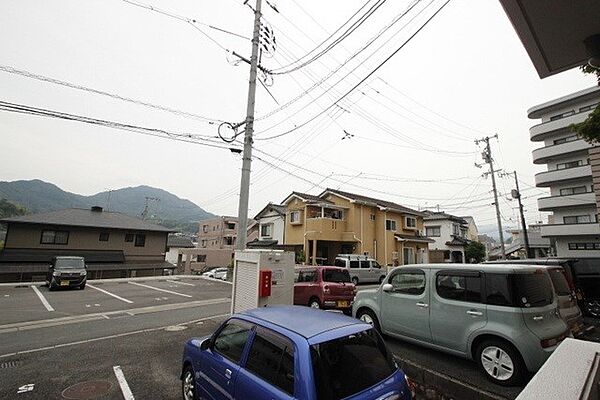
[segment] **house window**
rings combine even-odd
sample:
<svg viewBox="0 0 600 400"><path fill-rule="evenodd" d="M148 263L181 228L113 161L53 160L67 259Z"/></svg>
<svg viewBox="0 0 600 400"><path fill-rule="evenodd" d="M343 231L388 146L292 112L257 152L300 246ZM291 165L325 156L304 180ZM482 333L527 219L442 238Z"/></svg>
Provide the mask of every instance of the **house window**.
<svg viewBox="0 0 600 400"><path fill-rule="evenodd" d="M370 214L370 219L371 221L375 221L376 219L376 215L374 214Z"/></svg>
<svg viewBox="0 0 600 400"><path fill-rule="evenodd" d="M391 231L396 231L396 221L394 220L387 220L386 218L386 230Z"/></svg>
<svg viewBox="0 0 600 400"><path fill-rule="evenodd" d="M144 234L136 234L135 237L135 247L144 247L145 245L146 235Z"/></svg>
<svg viewBox="0 0 600 400"><path fill-rule="evenodd" d="M453 235L456 236L460 236L460 226L457 224L453 224Z"/></svg>
<svg viewBox="0 0 600 400"><path fill-rule="evenodd" d="M586 186L578 186L580 187L575 187L560 189L560 195L563 196L578 194L587 193L587 189Z"/></svg>
<svg viewBox="0 0 600 400"><path fill-rule="evenodd" d="M290 212L290 223L299 223L300 221L300 211L294 211Z"/></svg>
<svg viewBox="0 0 600 400"><path fill-rule="evenodd" d="M125 235L125 242L133 242L134 240L135 235L130 233L126 234Z"/></svg>
<svg viewBox="0 0 600 400"><path fill-rule="evenodd" d="M261 237L265 238L269 238L272 237L273 224L265 224L260 226Z"/></svg>
<svg viewBox="0 0 600 400"><path fill-rule="evenodd" d="M201 243L201 247L206 247L207 242L206 240L202 240Z"/></svg>
<svg viewBox="0 0 600 400"><path fill-rule="evenodd" d="M558 163L556 169L559 170L564 169L568 169L578 167L583 165L583 161L581 160L576 160L578 161L574 161L563 163Z"/></svg>
<svg viewBox="0 0 600 400"><path fill-rule="evenodd" d="M600 243L569 243L568 246L569 250L600 250Z"/></svg>
<svg viewBox="0 0 600 400"><path fill-rule="evenodd" d="M206 262L206 255L197 255L197 262Z"/></svg>
<svg viewBox="0 0 600 400"><path fill-rule="evenodd" d="M67 231L43 230L41 234L40 244L53 244L64 245L68 244L69 232Z"/></svg>
<svg viewBox="0 0 600 400"><path fill-rule="evenodd" d="M431 227L426 227L426 236L429 237L440 237L441 235L441 227L439 226L435 226Z"/></svg>
<svg viewBox="0 0 600 400"><path fill-rule="evenodd" d="M573 135L554 140L553 144L556 145L563 144L569 142L571 142L579 139L579 136L577 135Z"/></svg>
<svg viewBox="0 0 600 400"><path fill-rule="evenodd" d="M405 227L408 228L416 228L417 224L417 221L415 217L412 217L408 216L406 217L405 218Z"/></svg>
<svg viewBox="0 0 600 400"><path fill-rule="evenodd" d="M567 216L563 217L563 220L564 224L575 224L588 223L592 222L591 219L590 215L581 215L577 216Z"/></svg>
<svg viewBox="0 0 600 400"><path fill-rule="evenodd" d="M105 242L109 240L109 233L107 232L101 232L99 235L99 241L105 241Z"/></svg>
<svg viewBox="0 0 600 400"><path fill-rule="evenodd" d="M228 222L227 225L227 229L233 230L234 228L235 230L235 223L233 222Z"/></svg>
<svg viewBox="0 0 600 400"><path fill-rule="evenodd" d="M203 225L202 230L205 234L206 233L208 232L208 225Z"/></svg>
<svg viewBox="0 0 600 400"><path fill-rule="evenodd" d="M228 245L234 245L235 242L235 238L233 237L225 237L224 240L225 244Z"/></svg>

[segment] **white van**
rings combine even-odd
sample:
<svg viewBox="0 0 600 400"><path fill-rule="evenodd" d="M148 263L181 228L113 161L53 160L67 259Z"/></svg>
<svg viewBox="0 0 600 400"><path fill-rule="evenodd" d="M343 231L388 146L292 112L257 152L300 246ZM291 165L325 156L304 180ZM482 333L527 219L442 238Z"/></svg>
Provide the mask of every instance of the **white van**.
<svg viewBox="0 0 600 400"><path fill-rule="evenodd" d="M364 255L352 254L339 254L334 261L335 266L348 269L352 282L356 285L359 283L381 283L384 279L388 271L380 265L376 260Z"/></svg>

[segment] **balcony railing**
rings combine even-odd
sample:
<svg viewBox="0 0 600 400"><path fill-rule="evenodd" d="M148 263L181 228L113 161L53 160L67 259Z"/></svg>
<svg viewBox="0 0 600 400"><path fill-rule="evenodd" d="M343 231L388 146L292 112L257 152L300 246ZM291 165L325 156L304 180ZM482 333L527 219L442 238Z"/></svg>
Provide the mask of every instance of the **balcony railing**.
<svg viewBox="0 0 600 400"><path fill-rule="evenodd" d="M555 120L541 123L530 128L530 141L543 141L545 136L548 134L555 134L560 132L561 130L568 131L568 127L572 124L580 123L584 121L590 113L590 111L585 111L576 113L570 116Z"/></svg>
<svg viewBox="0 0 600 400"><path fill-rule="evenodd" d="M600 224L596 222L589 223L567 224L557 224L541 225L541 236L544 237L567 236L588 236L593 235L597 236L600 235Z"/></svg>
<svg viewBox="0 0 600 400"><path fill-rule="evenodd" d="M566 156L574 153L586 151L593 146L583 139L563 143L544 147L536 149L532 152L534 164L542 164L547 163L551 159Z"/></svg>
<svg viewBox="0 0 600 400"><path fill-rule="evenodd" d="M536 174L535 179L536 186L541 187L548 187L555 183L568 181L571 180L590 178L592 174L590 165L583 165L577 167L565 169L547 171Z"/></svg>
<svg viewBox="0 0 600 400"><path fill-rule="evenodd" d="M555 209L566 207L588 206L595 204L595 194L592 192L588 192L586 193L582 193L570 195L556 196L543 197L538 199L538 207L539 211L551 211Z"/></svg>

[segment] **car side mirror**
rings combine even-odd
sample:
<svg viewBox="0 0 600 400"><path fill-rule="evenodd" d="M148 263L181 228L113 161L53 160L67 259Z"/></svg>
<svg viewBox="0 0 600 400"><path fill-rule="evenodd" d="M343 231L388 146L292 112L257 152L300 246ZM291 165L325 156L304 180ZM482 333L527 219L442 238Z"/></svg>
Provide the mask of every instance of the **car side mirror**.
<svg viewBox="0 0 600 400"><path fill-rule="evenodd" d="M205 351L209 349L211 345L212 338L207 338L202 342L200 346L200 350Z"/></svg>
<svg viewBox="0 0 600 400"><path fill-rule="evenodd" d="M393 285L388 283L387 283L382 286L382 290L385 292L392 292L393 290Z"/></svg>

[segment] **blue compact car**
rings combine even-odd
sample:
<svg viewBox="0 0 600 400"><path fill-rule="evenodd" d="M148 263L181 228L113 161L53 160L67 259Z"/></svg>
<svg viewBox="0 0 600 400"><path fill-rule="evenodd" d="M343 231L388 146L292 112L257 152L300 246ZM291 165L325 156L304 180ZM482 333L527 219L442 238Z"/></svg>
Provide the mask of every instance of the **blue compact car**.
<svg viewBox="0 0 600 400"><path fill-rule="evenodd" d="M246 311L232 316L220 326L212 336L192 339L185 344L182 371L182 391L184 400L215 399L247 399L258 400L287 399L328 400L346 399L359 400L411 400L412 396L408 379L396 364L380 336L371 325L344 315L300 306L273 306Z"/></svg>

